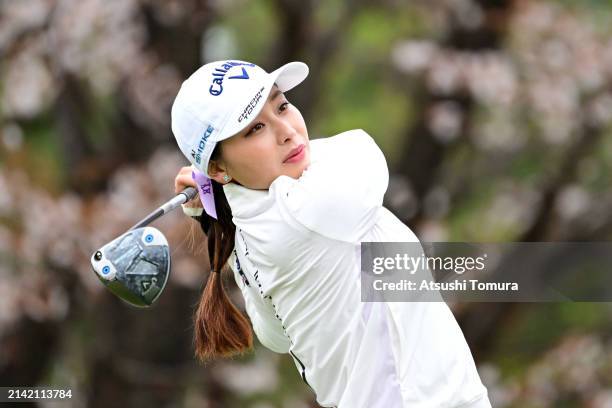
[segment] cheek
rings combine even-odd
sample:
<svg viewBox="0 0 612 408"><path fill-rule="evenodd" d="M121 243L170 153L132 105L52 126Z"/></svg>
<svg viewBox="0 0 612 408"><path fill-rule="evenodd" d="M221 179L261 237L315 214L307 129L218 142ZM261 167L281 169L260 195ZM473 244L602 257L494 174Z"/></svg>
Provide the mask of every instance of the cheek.
<svg viewBox="0 0 612 408"><path fill-rule="evenodd" d="M296 130L307 138L308 138L308 135L306 126L305 122L301 113L298 109L292 107L291 112L291 119L293 126Z"/></svg>
<svg viewBox="0 0 612 408"><path fill-rule="evenodd" d="M261 135L253 135L252 137L258 139L249 140L245 140L240 143L235 145L228 153L228 164L233 171L247 176L260 173L263 170L271 166L275 161L270 159L276 154L275 147L271 141Z"/></svg>

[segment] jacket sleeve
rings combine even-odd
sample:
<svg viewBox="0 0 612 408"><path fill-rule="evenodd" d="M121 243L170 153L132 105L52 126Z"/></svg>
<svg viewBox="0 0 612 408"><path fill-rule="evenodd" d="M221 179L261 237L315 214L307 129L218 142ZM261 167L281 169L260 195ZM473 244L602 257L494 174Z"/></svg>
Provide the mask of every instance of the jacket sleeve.
<svg viewBox="0 0 612 408"><path fill-rule="evenodd" d="M228 261L234 273L235 280L242 293L245 304L245 309L248 315L256 335L261 344L272 351L283 354L289 352L290 344L289 339L285 333L281 323L275 316L274 308L264 299L259 294L255 288L246 284L240 272L240 263L236 261L236 254L233 252Z"/></svg>
<svg viewBox="0 0 612 408"><path fill-rule="evenodd" d="M299 223L310 230L332 239L353 243L359 243L364 235L373 227L378 217L378 211L382 205L384 195L388 186L389 176L386 160L382 152L371 136L361 129L357 129L324 139L319 139L311 141L311 163L298 180L283 176L277 196L287 212Z"/></svg>

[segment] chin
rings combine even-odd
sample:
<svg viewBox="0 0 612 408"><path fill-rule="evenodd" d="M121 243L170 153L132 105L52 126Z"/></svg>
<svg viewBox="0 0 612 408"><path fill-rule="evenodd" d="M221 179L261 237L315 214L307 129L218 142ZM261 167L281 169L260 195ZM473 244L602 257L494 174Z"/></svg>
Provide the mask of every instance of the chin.
<svg viewBox="0 0 612 408"><path fill-rule="evenodd" d="M296 173L296 178L297 178L301 177L303 173L308 167L308 164L310 163L306 163L306 165L302 166L301 167Z"/></svg>
<svg viewBox="0 0 612 408"><path fill-rule="evenodd" d="M308 167L309 162L304 165L304 164L291 169L286 169L282 174L293 178L296 179L300 178L305 169Z"/></svg>

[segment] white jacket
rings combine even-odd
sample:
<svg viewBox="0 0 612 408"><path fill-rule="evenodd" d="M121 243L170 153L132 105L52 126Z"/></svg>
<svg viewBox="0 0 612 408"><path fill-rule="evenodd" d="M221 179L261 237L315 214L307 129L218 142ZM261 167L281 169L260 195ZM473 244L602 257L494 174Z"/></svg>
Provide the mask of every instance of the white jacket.
<svg viewBox="0 0 612 408"><path fill-rule="evenodd" d="M360 241L419 242L414 233L382 205L389 178L385 157L372 138L362 130L352 130L332 137L310 141L311 163L298 180L283 175L275 179L268 190L253 190L231 183L223 185L236 227L235 248L229 262L242 293L255 333L262 344L275 352L291 354L302 377L315 392L318 403L324 407L355 408L399 408L490 407L486 389L480 379L468 345L452 313L444 302L361 303L360 280Z"/></svg>

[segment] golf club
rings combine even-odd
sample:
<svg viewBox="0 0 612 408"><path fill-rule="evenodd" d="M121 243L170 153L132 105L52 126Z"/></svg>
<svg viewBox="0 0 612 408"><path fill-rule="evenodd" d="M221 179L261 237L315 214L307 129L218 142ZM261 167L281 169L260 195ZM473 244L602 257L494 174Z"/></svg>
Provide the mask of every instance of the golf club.
<svg viewBox="0 0 612 408"><path fill-rule="evenodd" d="M164 288L168 279L171 261L168 241L161 231L147 225L158 218L196 197L198 193L194 187L189 187L159 207L133 226L125 233L94 252L91 258L91 264L96 275L107 288L120 298L130 304L137 307L149 307L157 300Z"/></svg>

